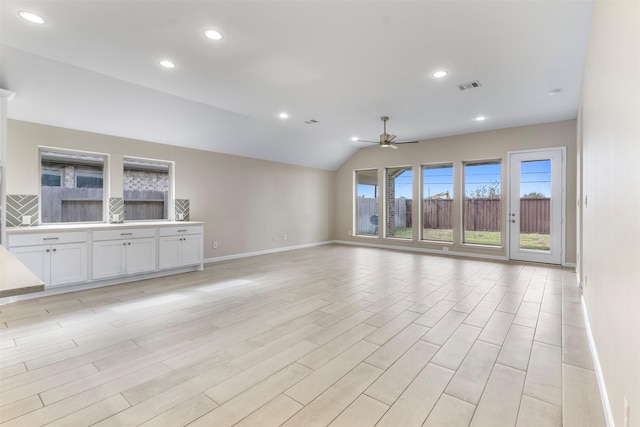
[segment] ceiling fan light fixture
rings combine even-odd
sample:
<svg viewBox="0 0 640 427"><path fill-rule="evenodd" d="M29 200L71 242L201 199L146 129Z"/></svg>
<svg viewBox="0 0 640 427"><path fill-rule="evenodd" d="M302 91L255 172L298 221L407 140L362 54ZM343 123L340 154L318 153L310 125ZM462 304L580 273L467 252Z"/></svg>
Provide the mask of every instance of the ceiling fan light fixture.
<svg viewBox="0 0 640 427"><path fill-rule="evenodd" d="M448 72L443 70L441 70L434 72L432 75L432 77L437 78L442 78L448 75Z"/></svg>
<svg viewBox="0 0 640 427"><path fill-rule="evenodd" d="M31 23L38 24L44 24L46 23L45 19L38 15L32 12L25 11L21 11L18 13L21 18Z"/></svg>

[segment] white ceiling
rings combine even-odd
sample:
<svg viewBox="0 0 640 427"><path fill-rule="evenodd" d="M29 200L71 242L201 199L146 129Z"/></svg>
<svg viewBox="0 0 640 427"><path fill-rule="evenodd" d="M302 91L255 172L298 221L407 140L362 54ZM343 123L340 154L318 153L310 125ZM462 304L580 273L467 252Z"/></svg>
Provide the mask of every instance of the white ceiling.
<svg viewBox="0 0 640 427"><path fill-rule="evenodd" d="M590 1L450 1L154 1L148 0L20 1L2 0L0 8L0 87L18 93L9 106L9 118L332 170L366 144L351 141L351 137L376 140L381 132L380 115L391 116L387 129L402 139L428 139L444 136L576 118L592 7ZM17 16L20 10L36 12L48 21L43 25L30 24ZM220 42L209 41L202 32L210 27L220 29L226 37ZM477 79L483 87L462 92L455 85ZM157 62L168 57L178 65L173 71L161 68ZM441 68L450 74L439 80L430 75ZM291 116L284 121L277 116L284 110ZM473 120L478 114L488 117L483 123ZM552 89L563 89L558 95L548 96ZM318 124L304 124L313 118Z"/></svg>

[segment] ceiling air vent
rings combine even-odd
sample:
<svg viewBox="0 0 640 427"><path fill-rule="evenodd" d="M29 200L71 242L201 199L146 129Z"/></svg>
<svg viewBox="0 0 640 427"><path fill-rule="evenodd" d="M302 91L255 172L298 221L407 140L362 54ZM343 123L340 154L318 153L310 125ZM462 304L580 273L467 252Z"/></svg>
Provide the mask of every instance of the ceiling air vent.
<svg viewBox="0 0 640 427"><path fill-rule="evenodd" d="M456 85L460 91L463 91L480 87L482 86L480 82L477 80L469 82L466 83Z"/></svg>

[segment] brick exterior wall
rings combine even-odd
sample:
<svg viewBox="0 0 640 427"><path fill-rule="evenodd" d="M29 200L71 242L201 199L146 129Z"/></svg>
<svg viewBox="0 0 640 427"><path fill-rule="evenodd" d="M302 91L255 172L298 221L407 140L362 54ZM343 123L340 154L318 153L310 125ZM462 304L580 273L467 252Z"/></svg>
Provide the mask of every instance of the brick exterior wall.
<svg viewBox="0 0 640 427"><path fill-rule="evenodd" d="M143 190L166 191L168 188L168 173L145 171L129 170L125 170L123 176L124 186L124 190Z"/></svg>

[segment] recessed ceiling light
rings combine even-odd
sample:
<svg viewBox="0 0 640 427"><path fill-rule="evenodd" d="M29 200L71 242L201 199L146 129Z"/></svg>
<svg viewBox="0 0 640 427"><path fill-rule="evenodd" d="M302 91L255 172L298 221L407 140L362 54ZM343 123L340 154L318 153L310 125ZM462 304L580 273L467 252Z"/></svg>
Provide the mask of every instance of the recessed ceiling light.
<svg viewBox="0 0 640 427"><path fill-rule="evenodd" d="M32 23L39 24L44 24L46 21L40 16L34 13L25 11L20 11L19 14L22 18Z"/></svg>
<svg viewBox="0 0 640 427"><path fill-rule="evenodd" d="M447 71L437 71L432 74L432 76L436 78L440 78L444 77L449 74L448 73Z"/></svg>
<svg viewBox="0 0 640 427"><path fill-rule="evenodd" d="M286 119L290 116L285 112L283 112L279 114L279 117L282 119Z"/></svg>
<svg viewBox="0 0 640 427"><path fill-rule="evenodd" d="M483 121L487 118L484 116L478 116L474 119L477 121Z"/></svg>
<svg viewBox="0 0 640 427"><path fill-rule="evenodd" d="M224 36L220 31L212 29L211 29L204 31L204 35L208 38L212 40L217 40L215 41L221 40L225 37Z"/></svg>
<svg viewBox="0 0 640 427"><path fill-rule="evenodd" d="M353 141L358 141L359 138L355 136L350 139Z"/></svg>
<svg viewBox="0 0 640 427"><path fill-rule="evenodd" d="M168 60L164 59L166 60L162 60L158 63L163 67L168 69L172 69L176 67L175 63L171 62L173 61Z"/></svg>
<svg viewBox="0 0 640 427"><path fill-rule="evenodd" d="M551 90L548 94L550 96L554 96L561 92L561 89L558 88L558 89Z"/></svg>

